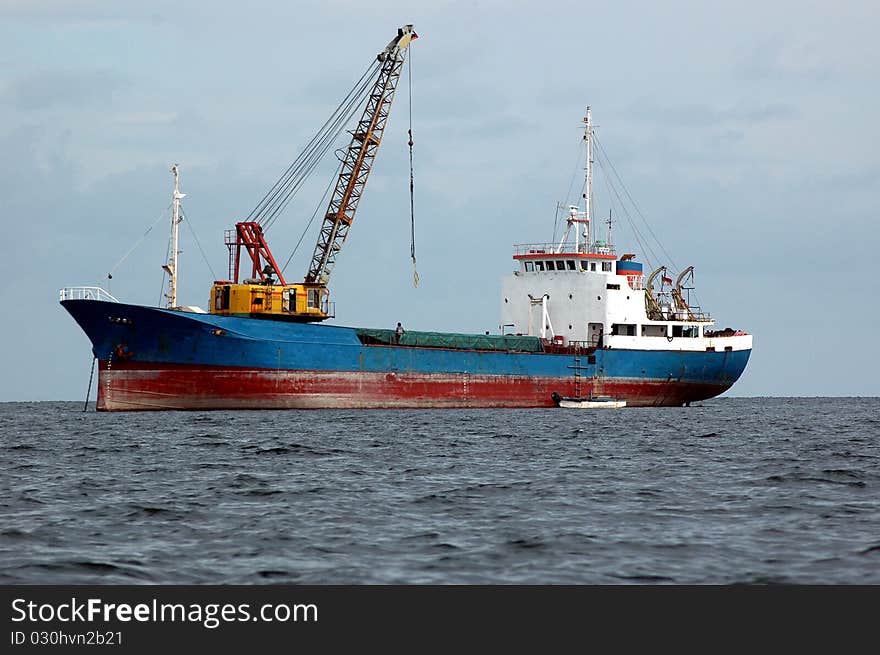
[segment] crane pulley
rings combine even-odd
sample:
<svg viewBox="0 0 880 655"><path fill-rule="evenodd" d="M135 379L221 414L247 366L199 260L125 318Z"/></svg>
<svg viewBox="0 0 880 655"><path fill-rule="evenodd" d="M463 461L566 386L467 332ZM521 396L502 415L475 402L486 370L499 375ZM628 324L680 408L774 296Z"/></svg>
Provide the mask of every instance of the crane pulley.
<svg viewBox="0 0 880 655"><path fill-rule="evenodd" d="M236 229L227 231L226 244L229 249L229 280L215 280L210 305L212 313L261 316L302 321L319 321L334 316L327 285L338 255L348 234L379 148L409 45L417 36L412 25L404 25L397 33L322 129L246 220L236 224ZM352 109L361 92L366 93L366 104L345 152L308 270L302 283L288 284L277 264L265 239L264 231L285 206L332 141L333 129L340 125L347 111ZM250 255L252 276L239 283L241 250ZM375 75L372 86L367 78L372 70Z"/></svg>

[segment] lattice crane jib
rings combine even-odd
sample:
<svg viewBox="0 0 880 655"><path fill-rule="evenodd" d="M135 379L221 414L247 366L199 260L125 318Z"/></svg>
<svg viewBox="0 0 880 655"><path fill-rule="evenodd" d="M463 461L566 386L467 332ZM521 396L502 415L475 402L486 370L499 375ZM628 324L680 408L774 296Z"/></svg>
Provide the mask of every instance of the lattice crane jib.
<svg viewBox="0 0 880 655"><path fill-rule="evenodd" d="M355 129L342 162L341 170L320 230L319 236L305 280L306 284L326 285L354 218L387 123L393 98L401 73L409 43L417 37L410 24L398 29L398 34L377 57L381 66L362 115Z"/></svg>

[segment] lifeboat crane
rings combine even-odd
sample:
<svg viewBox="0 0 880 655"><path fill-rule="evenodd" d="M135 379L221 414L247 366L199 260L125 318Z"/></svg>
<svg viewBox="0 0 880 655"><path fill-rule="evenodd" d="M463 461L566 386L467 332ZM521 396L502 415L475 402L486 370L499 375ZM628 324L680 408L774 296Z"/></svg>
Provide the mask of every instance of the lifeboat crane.
<svg viewBox="0 0 880 655"><path fill-rule="evenodd" d="M216 280L212 289L210 305L212 313L304 321L321 321L333 316L327 285L338 255L351 227L386 126L393 98L402 70L408 46L417 36L412 25L404 25L376 59L378 64L365 106L341 162L341 167L323 221L308 271L301 283L288 283L270 250L265 238L265 227L286 204L291 194L283 185L288 183L296 161L251 215L269 215L268 219L240 221L233 230L227 231L226 244L229 249L229 280ZM239 282L242 249L248 254L252 262L251 277ZM300 167L312 166L310 155ZM327 140L321 135L322 148Z"/></svg>
<svg viewBox="0 0 880 655"><path fill-rule="evenodd" d="M647 317L651 320L663 320L664 318L660 304L654 293L653 281L658 274L662 274L661 279L666 276L667 266L660 266L651 273L645 285L645 297Z"/></svg>
<svg viewBox="0 0 880 655"><path fill-rule="evenodd" d="M681 286L683 281L687 275L692 274L694 267L690 265L680 273L671 292L676 312L680 315L681 320L695 321L696 319L690 306L683 296Z"/></svg>

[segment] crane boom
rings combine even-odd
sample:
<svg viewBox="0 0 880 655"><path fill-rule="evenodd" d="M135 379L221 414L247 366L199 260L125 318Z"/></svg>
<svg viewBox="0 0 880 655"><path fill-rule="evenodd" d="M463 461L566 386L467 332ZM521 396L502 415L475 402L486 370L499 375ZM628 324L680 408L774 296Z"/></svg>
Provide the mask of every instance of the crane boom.
<svg viewBox="0 0 880 655"><path fill-rule="evenodd" d="M305 280L306 284L326 285L338 255L346 238L362 195L387 122L393 97L399 80L409 42L417 37L411 24L398 29L398 34L377 57L381 64L378 75L368 98L366 106L351 139L321 228L320 233Z"/></svg>
<svg viewBox="0 0 880 655"><path fill-rule="evenodd" d="M266 242L264 232L291 194L290 168L247 220L236 223L235 230L227 230L225 242L229 250L229 280L215 280L211 293L210 313L299 321L321 321L333 316L333 304L329 300L328 279L353 221L387 123L391 105L409 45L417 36L411 24L398 29L396 36L377 57L379 64L365 107L347 148L330 202L325 215L307 274L301 283L287 283ZM240 281L242 251L252 259L251 277ZM317 143L323 143L327 133L320 131ZM306 149L307 162L315 151Z"/></svg>

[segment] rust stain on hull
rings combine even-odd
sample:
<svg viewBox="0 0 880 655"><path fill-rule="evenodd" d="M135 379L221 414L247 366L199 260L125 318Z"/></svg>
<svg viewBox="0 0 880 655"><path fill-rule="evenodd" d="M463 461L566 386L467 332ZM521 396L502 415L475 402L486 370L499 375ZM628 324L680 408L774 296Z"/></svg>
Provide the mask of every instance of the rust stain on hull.
<svg viewBox="0 0 880 655"><path fill-rule="evenodd" d="M572 380L550 377L502 376L479 376L467 374L434 374L260 370L206 367L184 367L154 368L117 366L109 368L100 366L97 409L104 411L158 410L291 409L492 408L534 408L555 406L550 394L574 395ZM627 401L627 407L656 406L677 406L717 396L731 385L694 383L670 380L614 380L605 378L601 392ZM581 393L590 393L590 383L581 383Z"/></svg>

